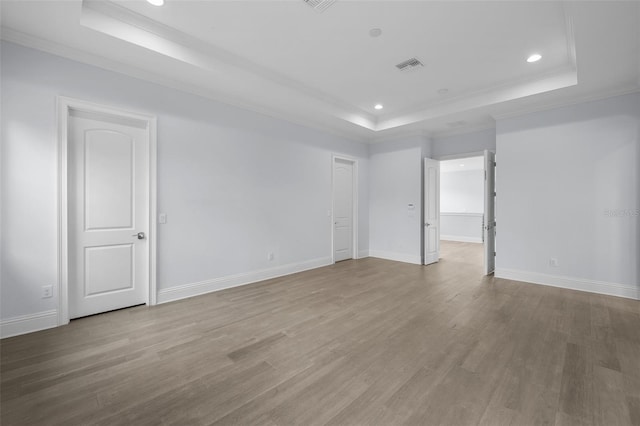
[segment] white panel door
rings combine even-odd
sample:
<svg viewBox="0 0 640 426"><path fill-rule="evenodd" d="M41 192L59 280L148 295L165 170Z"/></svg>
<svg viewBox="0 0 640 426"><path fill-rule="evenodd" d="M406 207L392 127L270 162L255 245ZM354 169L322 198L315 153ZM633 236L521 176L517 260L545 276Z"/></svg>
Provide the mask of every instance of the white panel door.
<svg viewBox="0 0 640 426"><path fill-rule="evenodd" d="M439 205L440 203L440 166L439 161L427 158L424 158L424 217L425 221L424 226L424 264L428 265L439 261L439 242L440 238L439 233L440 211Z"/></svg>
<svg viewBox="0 0 640 426"><path fill-rule="evenodd" d="M495 270L495 181L495 153L484 150L485 164L485 178L484 201L484 226L483 230L484 236L484 272L486 276Z"/></svg>
<svg viewBox="0 0 640 426"><path fill-rule="evenodd" d="M135 121L111 116L72 111L69 117L68 148L69 174L68 178L69 220L69 317L75 318L148 302L149 276L149 252L148 248L149 212L149 132Z"/></svg>
<svg viewBox="0 0 640 426"><path fill-rule="evenodd" d="M353 188L354 170L353 163L345 160L335 159L334 164L334 185L333 194L334 198L333 202L334 222L334 261L336 262L353 258Z"/></svg>

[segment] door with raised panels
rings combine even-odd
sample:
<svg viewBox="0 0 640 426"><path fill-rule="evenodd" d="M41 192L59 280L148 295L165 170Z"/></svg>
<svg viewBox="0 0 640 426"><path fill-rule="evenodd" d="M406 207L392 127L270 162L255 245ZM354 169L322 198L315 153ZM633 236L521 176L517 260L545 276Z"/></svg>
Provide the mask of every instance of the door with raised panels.
<svg viewBox="0 0 640 426"><path fill-rule="evenodd" d="M334 214L334 261L336 262L353 258L353 178L353 162L339 159L335 159L334 166L334 204L333 208Z"/></svg>
<svg viewBox="0 0 640 426"><path fill-rule="evenodd" d="M484 236L484 273L487 275L494 272L495 268L495 226L496 226L495 211L495 153L486 150L484 151L485 163L485 178L484 201L484 226L483 230Z"/></svg>
<svg viewBox="0 0 640 426"><path fill-rule="evenodd" d="M149 278L148 238L149 223L149 133L146 124L122 117L103 114L71 111L69 117L68 151L69 273L69 317L75 318L148 302Z"/></svg>

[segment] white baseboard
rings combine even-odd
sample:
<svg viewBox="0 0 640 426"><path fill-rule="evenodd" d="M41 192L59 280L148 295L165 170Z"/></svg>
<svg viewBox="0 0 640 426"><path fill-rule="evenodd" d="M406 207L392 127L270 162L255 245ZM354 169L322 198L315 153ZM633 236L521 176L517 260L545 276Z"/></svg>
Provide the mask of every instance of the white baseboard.
<svg viewBox="0 0 640 426"><path fill-rule="evenodd" d="M56 309L37 313L4 319L0 321L0 338L5 338L52 328L58 326L58 317Z"/></svg>
<svg viewBox="0 0 640 426"><path fill-rule="evenodd" d="M421 265L422 264L422 260L421 256L417 256L399 253L394 252L390 252L375 250L369 250L369 255L372 257L396 261Z"/></svg>
<svg viewBox="0 0 640 426"><path fill-rule="evenodd" d="M199 282L181 285L159 290L157 304L165 303L230 288L249 284L261 281L321 267L333 264L332 258L328 257L308 261L278 266L272 268L227 276Z"/></svg>
<svg viewBox="0 0 640 426"><path fill-rule="evenodd" d="M481 237L470 237L460 236L444 235L440 235L440 240L459 242L481 243L483 242Z"/></svg>
<svg viewBox="0 0 640 426"><path fill-rule="evenodd" d="M640 300L640 285L636 287L615 283L552 275L510 269L498 268L494 272L495 277L500 278L562 288L614 296L638 300Z"/></svg>
<svg viewBox="0 0 640 426"><path fill-rule="evenodd" d="M365 258L370 256L369 250L360 250L358 253L358 259Z"/></svg>

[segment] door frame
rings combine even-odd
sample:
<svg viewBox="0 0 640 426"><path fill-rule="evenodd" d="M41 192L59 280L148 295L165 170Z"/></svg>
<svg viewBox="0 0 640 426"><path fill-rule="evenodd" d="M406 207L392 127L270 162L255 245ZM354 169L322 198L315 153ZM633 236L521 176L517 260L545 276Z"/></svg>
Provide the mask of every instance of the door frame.
<svg viewBox="0 0 640 426"><path fill-rule="evenodd" d="M438 159L427 157L422 157L421 172L421 225L421 264L424 266L428 266L435 263L438 263L440 258L440 175L440 159ZM427 199L428 183L426 178L427 174L427 161L429 160L438 162L436 180L436 188L437 196L435 201L438 221L437 226L437 253L438 257L436 261L427 264L427 234L426 230L427 218Z"/></svg>
<svg viewBox="0 0 640 426"><path fill-rule="evenodd" d="M445 155L435 158L440 161L456 160L461 159L476 157L485 157L485 150L481 151L476 151L465 153L455 154L449 155ZM484 220L485 222L484 214L486 210L486 205L483 214L483 250L485 245L484 236ZM497 196L493 197L494 209L494 213L497 202ZM494 153L495 156L496 152L495 147L494 149L488 149L487 151ZM483 255L484 262L486 260ZM486 174L486 168L485 171ZM494 239L495 242L495 236Z"/></svg>
<svg viewBox="0 0 640 426"><path fill-rule="evenodd" d="M69 324L68 267L69 269L68 226L68 132L69 119L71 111L79 111L100 114L113 115L146 123L149 137L149 220L149 278L146 302L150 306L157 304L157 271L156 267L157 239L157 223L155 219L157 212L157 118L153 116L131 112L86 101L62 96L57 96L57 107L58 142L57 151L58 160L57 169L58 238L58 281L57 285L58 307L58 326Z"/></svg>
<svg viewBox="0 0 640 426"><path fill-rule="evenodd" d="M334 208L335 196L335 166L336 160L346 161L352 163L353 168L352 183L352 204L353 208L352 219L352 259L358 259L358 174L358 160L352 157L336 154L332 154L331 165L331 208L330 212L331 224L331 255L332 263L335 264L334 233L335 233L334 216L335 206Z"/></svg>

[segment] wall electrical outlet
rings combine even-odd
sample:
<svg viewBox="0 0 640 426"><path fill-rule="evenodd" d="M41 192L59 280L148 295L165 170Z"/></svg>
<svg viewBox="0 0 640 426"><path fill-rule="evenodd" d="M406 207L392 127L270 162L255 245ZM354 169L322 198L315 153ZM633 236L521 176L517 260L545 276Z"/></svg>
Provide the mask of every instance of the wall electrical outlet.
<svg viewBox="0 0 640 426"><path fill-rule="evenodd" d="M274 254L273 252L269 252L267 256L267 258L269 261L273 261L274 259Z"/></svg>
<svg viewBox="0 0 640 426"><path fill-rule="evenodd" d="M557 258L550 258L549 263L550 266L553 267L557 267L559 266Z"/></svg>
<svg viewBox="0 0 640 426"><path fill-rule="evenodd" d="M162 224L166 224L167 220L167 214L165 213L160 213L158 216L158 223Z"/></svg>
<svg viewBox="0 0 640 426"><path fill-rule="evenodd" d="M50 286L43 286L42 289L42 298L51 298L53 295L53 286L49 285Z"/></svg>

